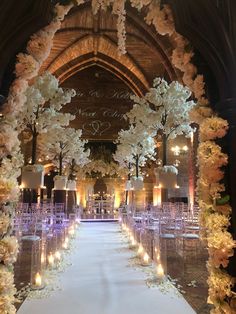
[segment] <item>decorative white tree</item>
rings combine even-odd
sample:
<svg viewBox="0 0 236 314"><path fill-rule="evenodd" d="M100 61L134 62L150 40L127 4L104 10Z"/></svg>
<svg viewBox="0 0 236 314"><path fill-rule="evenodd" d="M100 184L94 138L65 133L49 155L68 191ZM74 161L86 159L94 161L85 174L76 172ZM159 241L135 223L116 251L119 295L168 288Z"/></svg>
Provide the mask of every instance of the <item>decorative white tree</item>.
<svg viewBox="0 0 236 314"><path fill-rule="evenodd" d="M30 135L28 141L30 141L32 146L31 162L35 165L37 154L37 144L38 136L58 127L68 126L70 121L76 118L72 114L59 112L63 106L71 101L71 98L75 96L75 91L72 89L63 90L61 87L60 89L58 80L50 73L45 73L44 75L37 77L33 85L27 88L25 95L27 97L20 116L21 120L19 122L19 128Z"/></svg>
<svg viewBox="0 0 236 314"><path fill-rule="evenodd" d="M167 143L169 139L173 139L180 135L184 135L188 138L194 130L191 124L189 113L196 104L190 100L191 92L188 88L175 81L168 84L164 79L156 78L153 83L153 87L143 97L131 96L135 103L131 111L127 115L131 124L141 125L147 130L151 130L154 136L156 135L160 135L162 140L162 149L163 153L162 158L162 163L164 167L167 163Z"/></svg>
<svg viewBox="0 0 236 314"><path fill-rule="evenodd" d="M148 159L155 160L155 142L153 138L145 129L141 124L134 126L132 124L128 130L121 130L118 134L118 138L115 142L118 144L116 153L113 156L114 159L119 162L120 166L126 167L126 168L130 169L130 165L135 165L136 174L136 178L140 177L139 176L139 168L145 165Z"/></svg>
<svg viewBox="0 0 236 314"><path fill-rule="evenodd" d="M89 157L90 151L89 149L85 150L85 144L87 141L81 139L82 131L81 129L76 130L72 128L59 128L50 131L42 137L41 145L41 149L44 155L48 155L49 159L55 162L58 162L59 166L59 175L62 175L63 163L72 163L72 160L74 160L73 163L82 166L86 164L90 161L88 157Z"/></svg>

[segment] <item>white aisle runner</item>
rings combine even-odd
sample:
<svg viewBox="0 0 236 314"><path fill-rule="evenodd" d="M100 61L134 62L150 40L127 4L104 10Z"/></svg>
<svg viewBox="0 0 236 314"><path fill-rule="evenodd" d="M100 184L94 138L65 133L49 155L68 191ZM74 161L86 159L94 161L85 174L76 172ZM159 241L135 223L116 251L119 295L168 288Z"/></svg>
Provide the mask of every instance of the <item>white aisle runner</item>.
<svg viewBox="0 0 236 314"><path fill-rule="evenodd" d="M145 274L141 271L131 267L127 267L130 256L130 252L125 249L125 245L121 240L118 223L88 223L82 225L78 238L78 248L76 252L72 253L72 265L62 274L60 278L62 290L53 292L49 298L34 300L26 300L18 311L18 314L173 314L193 314L195 313L185 299L174 294L163 294L156 288L148 288L145 283Z"/></svg>

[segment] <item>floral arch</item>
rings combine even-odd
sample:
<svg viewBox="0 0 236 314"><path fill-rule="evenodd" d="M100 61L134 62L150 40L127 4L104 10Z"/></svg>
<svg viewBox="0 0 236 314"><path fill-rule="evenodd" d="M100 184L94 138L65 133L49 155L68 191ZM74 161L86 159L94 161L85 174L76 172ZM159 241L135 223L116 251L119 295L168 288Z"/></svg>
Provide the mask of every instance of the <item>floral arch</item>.
<svg viewBox="0 0 236 314"><path fill-rule="evenodd" d="M190 88L198 102L197 108L193 114L194 121L200 123L200 143L198 153L199 173L198 188L199 202L201 209L201 223L206 232L203 236L207 243L210 257L208 262L209 276L208 282L209 286L209 302L214 304L215 308L211 313L231 313L230 302L233 296L231 289L233 285L233 278L226 272L229 257L233 255L233 249L236 245L227 229L230 223L230 217L231 209L227 201L221 200L221 193L226 189L221 182L224 175L221 167L227 164L227 155L221 152L221 147L215 143L215 139L223 137L226 133L228 126L227 121L221 119L214 116L204 95L204 84L203 77L197 74L197 68L190 62L194 52L187 50L189 42L176 32L170 6L161 6L160 1L138 0L130 0L131 5L140 11L144 6L147 12L146 19L147 24L152 25L160 35L169 35L176 45L172 53L172 64L183 73L182 81ZM69 5L55 5L55 17L50 24L32 36L27 45L26 53L20 53L17 57L17 61L15 69L16 78L11 87L3 111L3 115L1 119L0 154L1 158L0 179L0 186L1 218L0 229L1 237L0 246L4 246L7 241L14 241L13 237L9 239L11 219L14 213L14 205L17 200L16 195L17 178L19 174L18 170L21 165L19 143L17 131L17 119L25 100L24 93L29 83L38 73L43 63L49 55L55 33L60 29L62 21L71 9L75 6L81 5L83 1L78 0ZM0 297L0 308L3 313L16 313L13 305L15 292L12 273L9 269L16 258L16 244L9 249L10 259L1 255L0 275L1 281L6 283L2 290ZM119 54L126 53L125 43L126 34L125 29L125 1L106 1L92 0L93 13L96 14L100 8L104 9L111 5L112 11L117 17L118 46Z"/></svg>

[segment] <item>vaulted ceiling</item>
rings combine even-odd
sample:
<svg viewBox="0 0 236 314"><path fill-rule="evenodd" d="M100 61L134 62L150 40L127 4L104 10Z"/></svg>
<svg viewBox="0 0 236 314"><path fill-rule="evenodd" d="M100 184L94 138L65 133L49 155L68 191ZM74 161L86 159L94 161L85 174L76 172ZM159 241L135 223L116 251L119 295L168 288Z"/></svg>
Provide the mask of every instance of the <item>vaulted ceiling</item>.
<svg viewBox="0 0 236 314"><path fill-rule="evenodd" d="M91 140L114 140L119 130L128 125L122 117L124 113L131 109L132 105L127 95L135 94L140 95L144 94L151 85L154 78L158 76L164 77L168 80L173 80L177 78L178 74L171 64L171 54L173 46L168 36L159 36L154 29L146 24L142 14L130 7L127 8L126 27L126 55L120 55L117 48L117 16L113 15L109 10L105 12L101 10L95 16L92 12L91 4L87 2L71 11L65 19L60 30L56 33L50 55L39 72L49 71L58 77L62 86L76 89L79 93L65 110L77 115L76 120L72 123L73 127L83 128L85 137Z"/></svg>

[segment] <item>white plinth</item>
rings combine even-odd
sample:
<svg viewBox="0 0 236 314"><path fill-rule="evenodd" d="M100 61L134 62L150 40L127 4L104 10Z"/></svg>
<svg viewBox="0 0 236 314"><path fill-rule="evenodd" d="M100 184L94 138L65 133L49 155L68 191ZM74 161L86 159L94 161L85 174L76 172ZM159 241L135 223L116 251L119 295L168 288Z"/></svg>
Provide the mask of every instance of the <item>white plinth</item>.
<svg viewBox="0 0 236 314"><path fill-rule="evenodd" d="M22 173L21 186L24 188L35 189L42 188L44 185L44 167L41 165L28 165L22 168Z"/></svg>
<svg viewBox="0 0 236 314"><path fill-rule="evenodd" d="M70 191L76 191L77 190L76 185L76 181L74 180L68 180L67 185L67 189Z"/></svg>
<svg viewBox="0 0 236 314"><path fill-rule="evenodd" d="M58 175L54 177L54 189L57 190L66 190L67 188L67 177L65 176L58 176Z"/></svg>
<svg viewBox="0 0 236 314"><path fill-rule="evenodd" d="M144 186L143 179L143 177L136 177L132 178L132 185L134 190L139 191L137 190L142 190Z"/></svg>
<svg viewBox="0 0 236 314"><path fill-rule="evenodd" d="M175 173L167 172L160 171L159 174L157 181L159 185L163 188L176 188L177 186L177 175Z"/></svg>

